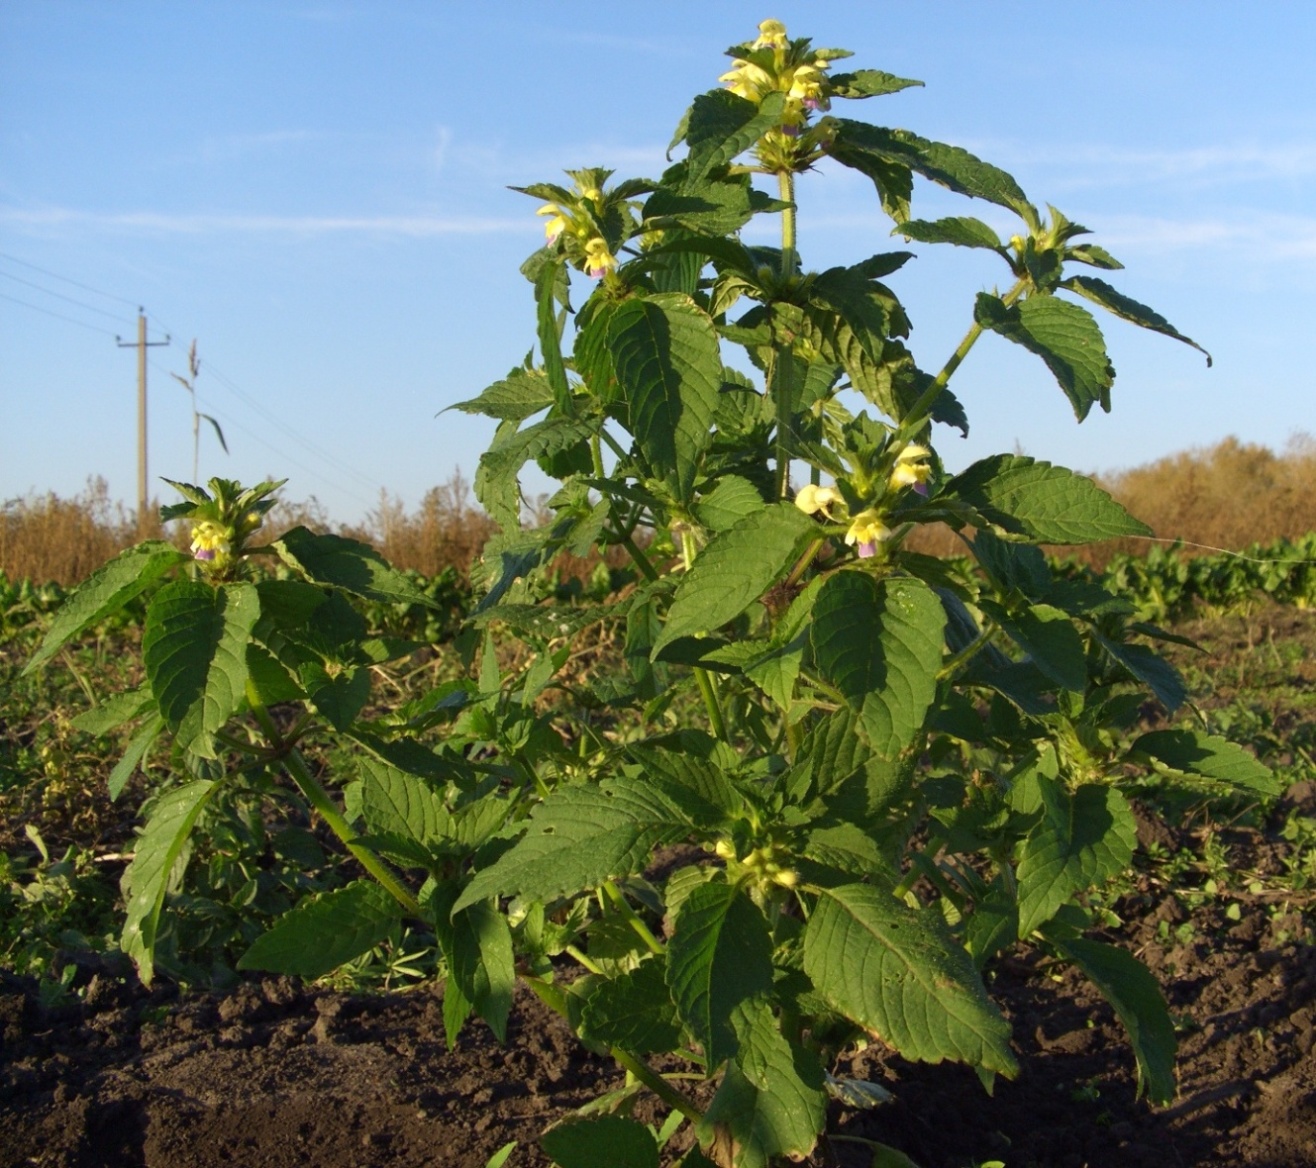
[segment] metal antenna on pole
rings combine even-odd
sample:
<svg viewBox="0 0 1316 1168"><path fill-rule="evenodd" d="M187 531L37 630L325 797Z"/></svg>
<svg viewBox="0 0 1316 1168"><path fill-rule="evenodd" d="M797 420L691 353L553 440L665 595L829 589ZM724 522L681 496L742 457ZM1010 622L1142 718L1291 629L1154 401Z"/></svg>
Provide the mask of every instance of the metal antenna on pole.
<svg viewBox="0 0 1316 1168"><path fill-rule="evenodd" d="M116 344L120 347L135 347L138 352L138 390L137 394L138 446L138 501L137 510L139 533L145 533L147 522L148 495L147 472L147 347L168 346L171 338L167 335L163 341L147 342L147 322L143 308L139 307L136 342L125 342L116 334Z"/></svg>

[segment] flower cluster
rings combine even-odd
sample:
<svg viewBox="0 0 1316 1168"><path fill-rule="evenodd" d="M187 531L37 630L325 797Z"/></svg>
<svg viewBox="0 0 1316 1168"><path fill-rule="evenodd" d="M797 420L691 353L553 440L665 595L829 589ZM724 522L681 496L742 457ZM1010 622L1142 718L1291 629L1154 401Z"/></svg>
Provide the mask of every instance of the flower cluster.
<svg viewBox="0 0 1316 1168"><path fill-rule="evenodd" d="M212 520L203 519L193 525L191 549L196 559L206 563L219 572L232 565L235 535L232 527Z"/></svg>
<svg viewBox="0 0 1316 1168"><path fill-rule="evenodd" d="M548 217L545 223L546 240L550 246L555 244L565 235L575 241L580 251L580 263L584 271L593 278L600 278L617 267L617 261L599 230L598 221L602 213L604 196L596 186L578 186L578 196L570 203L550 202L538 208L537 215Z"/></svg>
<svg viewBox="0 0 1316 1168"><path fill-rule="evenodd" d="M778 20L765 20L759 26L760 36L747 46L747 55L734 58L734 67L719 78L736 95L758 104L771 92L786 93L787 101L782 121L782 131L789 136L796 136L810 113L830 108L829 89L825 75L830 63L824 56L814 56L807 40L792 43L787 36L785 26Z"/></svg>

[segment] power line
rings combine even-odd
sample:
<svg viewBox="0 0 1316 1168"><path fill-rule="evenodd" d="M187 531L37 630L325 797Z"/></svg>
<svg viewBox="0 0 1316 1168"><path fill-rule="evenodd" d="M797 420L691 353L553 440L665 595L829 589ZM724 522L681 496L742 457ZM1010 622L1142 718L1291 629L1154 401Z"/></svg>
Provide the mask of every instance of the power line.
<svg viewBox="0 0 1316 1168"><path fill-rule="evenodd" d="M117 339L117 335L107 330L67 316L0 292L0 299L4 299L56 318Z"/></svg>
<svg viewBox="0 0 1316 1168"><path fill-rule="evenodd" d="M46 295L59 299L84 309L107 317L121 323L130 323L129 318L94 306L54 291L34 282L26 280L6 272L0 272L0 276L39 291Z"/></svg>
<svg viewBox="0 0 1316 1168"><path fill-rule="evenodd" d="M122 297L115 294L106 292L28 262L6 253L0 253L0 258L23 266L84 290L134 307L138 306L138 301Z"/></svg>

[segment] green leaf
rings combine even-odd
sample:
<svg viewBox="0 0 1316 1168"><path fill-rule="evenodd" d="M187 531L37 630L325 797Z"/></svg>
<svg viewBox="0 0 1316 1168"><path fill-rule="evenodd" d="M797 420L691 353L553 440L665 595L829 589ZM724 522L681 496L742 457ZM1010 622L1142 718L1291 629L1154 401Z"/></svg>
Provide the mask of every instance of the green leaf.
<svg viewBox="0 0 1316 1168"><path fill-rule="evenodd" d="M161 713L181 747L207 758L216 758L214 736L244 701L247 676L246 647L260 614L258 594L251 584L227 585L218 589L201 582L177 581L162 588L148 608L141 649L150 684Z"/></svg>
<svg viewBox="0 0 1316 1168"><path fill-rule="evenodd" d="M356 762L361 779L361 811L371 834L393 835L408 839L424 849L435 848L453 839L455 832L453 820L441 797L419 777L375 759L361 758Z"/></svg>
<svg viewBox="0 0 1316 1168"><path fill-rule="evenodd" d="M680 1014L704 1049L710 1071L737 1051L737 1037L732 1025L732 1013L749 998L770 991L772 984L772 942L766 917L740 888L725 883L711 882L695 887L683 901L667 949L666 981Z"/></svg>
<svg viewBox="0 0 1316 1168"><path fill-rule="evenodd" d="M545 375L558 408L569 414L571 409L571 394L560 346L560 331L555 300L555 294L565 271L565 262L555 257L543 263L535 278L537 309L538 336L544 361Z"/></svg>
<svg viewBox="0 0 1316 1168"><path fill-rule="evenodd" d="M592 787L561 787L534 808L524 836L492 865L477 872L453 908L454 913L487 897L522 895L545 902L599 886L606 880L623 877L643 867L655 845L674 842L690 832L690 820L672 800L641 780L621 778Z"/></svg>
<svg viewBox="0 0 1316 1168"><path fill-rule="evenodd" d="M384 602L401 602L435 608L441 606L403 573L393 568L373 547L355 540L332 534L316 534L301 525L287 532L272 545L283 561L317 583L336 587L363 598Z"/></svg>
<svg viewBox="0 0 1316 1168"><path fill-rule="evenodd" d="M1190 338L1179 332L1163 317L1150 308L1126 296L1101 279L1093 277L1073 276L1061 282L1060 286L1081 295L1111 312L1115 315L1138 326L1178 340L1192 347L1205 355L1208 368L1213 364L1211 354Z"/></svg>
<svg viewBox="0 0 1316 1168"><path fill-rule="evenodd" d="M978 293L974 317L978 324L999 334L1041 357L1070 401L1078 421L1085 420L1093 404L1100 404L1104 411L1110 411L1110 390L1116 373L1107 355L1103 336L1095 318L1083 308L1053 296L1035 295L1013 306L1007 306L1000 298L988 293Z"/></svg>
<svg viewBox="0 0 1316 1168"><path fill-rule="evenodd" d="M1018 868L1019 938L1025 938L1047 921L1078 891L1083 891L1123 871L1131 861L1136 844L1136 824L1130 807L1118 789L1097 783L1082 785L1071 796L1055 781L1039 774L1036 779L1042 797L1043 815L1021 845Z"/></svg>
<svg viewBox="0 0 1316 1168"><path fill-rule="evenodd" d="M893 233L898 233L909 239L927 243L948 243L961 246L999 251L1004 247L994 229L979 219L972 217L950 217L932 221L910 220L898 224Z"/></svg>
<svg viewBox="0 0 1316 1168"><path fill-rule="evenodd" d="M125 605L170 569L188 561L188 556L163 541L151 541L127 549L99 569L67 596L55 614L37 651L23 669L25 675L40 667L71 639Z"/></svg>
<svg viewBox="0 0 1316 1168"><path fill-rule="evenodd" d="M374 948L386 939L392 926L401 917L400 906L374 881L358 880L344 887L302 901L252 944L237 963L238 970L260 970L314 979L325 975Z"/></svg>
<svg viewBox="0 0 1316 1168"><path fill-rule="evenodd" d="M716 534L727 530L743 519L764 509L765 503L757 487L746 479L735 475L730 475L718 480L712 490L703 494L693 508L695 516L704 527Z"/></svg>
<svg viewBox="0 0 1316 1168"><path fill-rule="evenodd" d="M699 456L711 440L710 426L722 381L722 365L718 337L712 321L689 297L678 294L659 294L627 301L612 315L608 331L616 375L629 407L630 428L644 457L672 486L682 501L691 499Z"/></svg>
<svg viewBox="0 0 1316 1168"><path fill-rule="evenodd" d="M370 688L370 673L367 668L350 665L331 669L321 662L314 661L303 664L299 672L300 683L319 714L337 730L344 730L353 722L369 698Z"/></svg>
<svg viewBox="0 0 1316 1168"><path fill-rule="evenodd" d="M555 400L552 387L543 371L518 368L512 370L507 377L487 387L477 398L455 404L446 408L460 410L464 412L519 422L553 405Z"/></svg>
<svg viewBox="0 0 1316 1168"><path fill-rule="evenodd" d="M540 1138L540 1146L558 1168L659 1168L659 1148L652 1132L637 1120L613 1114L590 1116L571 1116L547 1131Z"/></svg>
<svg viewBox="0 0 1316 1168"><path fill-rule="evenodd" d="M800 1162L812 1152L826 1118L826 1098L822 1089L823 1077L818 1062L785 1039L768 1003L761 998L748 1001L736 1010L732 1021L740 1049L728 1065L722 1082L697 1130L702 1145L713 1150L713 1159L720 1164L734 1163L738 1168L765 1168L782 1156Z"/></svg>
<svg viewBox="0 0 1316 1168"><path fill-rule="evenodd" d="M1064 688L1077 693L1084 692L1087 682L1086 650L1081 636L1067 613L1046 604L1038 604L1010 612L993 603L981 600L980 608L995 620L1046 676Z"/></svg>
<svg viewBox="0 0 1316 1168"><path fill-rule="evenodd" d="M219 784L199 779L174 789L160 797L142 835L137 840L132 861L123 877L126 912L120 943L124 952L136 963L140 979L147 985L152 980L154 951L161 908L176 865L184 855L189 836L205 804Z"/></svg>
<svg viewBox="0 0 1316 1168"><path fill-rule="evenodd" d="M923 81L902 78L880 70L862 69L830 76L828 85L832 95L849 99L858 99L894 93L910 87L923 87Z"/></svg>
<svg viewBox="0 0 1316 1168"><path fill-rule="evenodd" d="M696 96L692 105L686 135L689 152L687 163L687 183L698 183L751 147L769 130L779 125L785 104L785 94L770 93L759 104L720 89Z"/></svg>
<svg viewBox="0 0 1316 1168"><path fill-rule="evenodd" d="M889 578L879 581L860 571L840 571L824 584L815 603L810 635L819 672L841 692L858 715L858 725L869 744L881 756L892 759L912 743L935 696L937 671L941 667L945 613L935 594L921 581L910 578Z"/></svg>
<svg viewBox="0 0 1316 1168"><path fill-rule="evenodd" d="M1174 1068L1176 1041L1172 1019L1157 981L1144 965L1123 949L1089 940L1076 938L1055 943L1060 952L1082 970L1114 1008L1128 1034L1137 1062L1139 1096L1145 1091L1151 1102L1158 1105L1170 1104L1175 1094Z"/></svg>
<svg viewBox="0 0 1316 1168"><path fill-rule="evenodd" d="M83 732L99 736L103 735L140 716L155 703L148 686L144 686L112 696L101 704L83 712L71 720L74 727Z"/></svg>
<svg viewBox="0 0 1316 1168"><path fill-rule="evenodd" d="M123 789L165 726L164 719L157 713L147 721L131 741L124 754L116 764L108 777L107 788L111 801L117 800Z"/></svg>
<svg viewBox="0 0 1316 1168"><path fill-rule="evenodd" d="M665 981L666 956L657 956L643 961L636 967L613 978L599 981L582 1009L580 1035L584 1041L619 1047L638 1055L666 1052L674 1049L680 1040L681 1030L676 1011Z"/></svg>
<svg viewBox="0 0 1316 1168"><path fill-rule="evenodd" d="M1111 656L1137 680L1149 687L1170 713L1174 713L1187 699L1188 694L1182 678L1175 667L1151 649L1143 645L1117 642L1095 632L1095 638Z"/></svg>
<svg viewBox="0 0 1316 1168"><path fill-rule="evenodd" d="M452 919L449 946L445 948L451 978L455 980L463 996L489 1025L499 1042L504 1042L516 978L513 944L506 916L490 901L470 904L464 911L455 913ZM449 1035L450 1046L456 1032Z"/></svg>
<svg viewBox="0 0 1316 1168"><path fill-rule="evenodd" d="M1038 543L1077 544L1132 535L1151 535L1151 529L1134 517L1092 480L1067 469L1020 455L1000 454L976 462L946 485L939 498L958 500L967 504L1000 535Z"/></svg>
<svg viewBox="0 0 1316 1168"><path fill-rule="evenodd" d="M789 571L803 543L817 531L816 524L791 503L781 502L755 511L712 540L679 582L664 629L652 649L655 656L667 645L678 638L716 630L748 609L775 582Z"/></svg>
<svg viewBox="0 0 1316 1168"><path fill-rule="evenodd" d="M1269 796L1280 795L1281 786L1274 773L1241 746L1220 737L1185 729L1156 731L1142 735L1131 745L1130 754L1145 756L1174 771L1184 774L1202 777L1233 788Z"/></svg>
<svg viewBox="0 0 1316 1168"><path fill-rule="evenodd" d="M968 954L953 939L936 913L913 909L881 889L865 884L853 884L824 890L804 932L804 969L820 992L838 1010L910 1059L935 1063L949 1058L1012 1077L1018 1068L1009 1048L1010 1028L989 998Z"/></svg>

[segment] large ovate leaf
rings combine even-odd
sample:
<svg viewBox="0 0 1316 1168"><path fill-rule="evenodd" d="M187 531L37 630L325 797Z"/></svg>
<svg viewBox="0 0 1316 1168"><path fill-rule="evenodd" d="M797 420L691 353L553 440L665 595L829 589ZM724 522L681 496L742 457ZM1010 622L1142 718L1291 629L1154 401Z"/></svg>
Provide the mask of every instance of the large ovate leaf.
<svg viewBox="0 0 1316 1168"><path fill-rule="evenodd" d="M1131 535L1150 535L1152 530L1133 516L1092 480L1067 469L1021 455L1000 454L976 462L946 485L942 496L967 503L983 521L1005 536L1040 543L1076 544Z"/></svg>
<svg viewBox="0 0 1316 1168"><path fill-rule="evenodd" d="M1013 306L1007 306L1000 298L988 293L978 293L974 318L983 327L996 332L1041 357L1069 399L1079 421L1085 419L1093 404L1100 404L1103 411L1110 411L1110 390L1116 373L1107 356L1103 335L1094 317L1080 306L1052 296L1035 295Z"/></svg>
<svg viewBox="0 0 1316 1168"><path fill-rule="evenodd" d="M690 819L669 797L641 780L621 778L592 787L562 787L534 808L524 836L491 866L477 872L455 905L454 912L488 897L522 895L545 902L599 886L606 880L623 877L643 867L655 845L674 842L690 830Z"/></svg>
<svg viewBox="0 0 1316 1168"><path fill-rule="evenodd" d="M439 605L403 573L392 567L373 547L355 540L333 534L312 532L304 526L297 526L272 544L283 561L316 583L333 586L366 599L386 602L401 602L434 608Z"/></svg>
<svg viewBox="0 0 1316 1168"><path fill-rule="evenodd" d="M381 944L401 914L399 904L374 881L361 880L302 902L252 944L237 963L240 970L261 970L313 979L323 976Z"/></svg>
<svg viewBox="0 0 1316 1168"><path fill-rule="evenodd" d="M1174 666L1145 645L1115 641L1098 633L1094 635L1098 643L1138 681L1148 686L1169 712L1173 713L1187 700L1188 694L1184 681Z"/></svg>
<svg viewBox="0 0 1316 1168"><path fill-rule="evenodd" d="M360 807L368 829L373 836L401 840L416 845L420 855L451 841L454 834L453 820L440 796L421 778L375 759L361 758L357 764L361 779Z"/></svg>
<svg viewBox="0 0 1316 1168"><path fill-rule="evenodd" d="M1079 693L1084 691L1087 681L1086 650L1082 639L1068 614L1049 605L1043 604L1032 605L1012 612L984 601L981 605L983 611L994 619L1047 677L1066 689Z"/></svg>
<svg viewBox="0 0 1316 1168"><path fill-rule="evenodd" d="M214 735L239 708L244 698L247 675L246 647L260 613L258 594L250 583L215 587L201 582L177 581L164 587L152 601L143 631L142 651L148 678L159 709L179 745L203 757L215 758Z"/></svg>
<svg viewBox="0 0 1316 1168"><path fill-rule="evenodd" d="M1055 780L1039 775L1035 778L1042 798L1043 816L1022 843L1017 873L1019 908L1019 937L1025 938L1051 918L1073 895L1122 872L1131 861L1136 844L1136 823L1125 797L1115 788L1095 783L1081 786L1071 795Z"/></svg>
<svg viewBox="0 0 1316 1168"><path fill-rule="evenodd" d="M553 390L546 375L541 371L518 368L511 371L507 377L489 386L476 398L457 403L446 408L518 422L555 404Z"/></svg>
<svg viewBox="0 0 1316 1168"><path fill-rule="evenodd" d="M779 125L785 102L785 94L769 93L759 104L720 89L696 96L690 110L686 133L689 155L687 162L687 183L697 183L755 144L767 131Z"/></svg>
<svg viewBox="0 0 1316 1168"><path fill-rule="evenodd" d="M120 942L122 950L136 963L140 979L148 985L153 977L155 944L160 912L175 866L184 854L190 834L206 803L219 785L207 780L197 780L174 789L161 796L144 831L135 843L133 859L122 879L126 913Z"/></svg>
<svg viewBox="0 0 1316 1168"><path fill-rule="evenodd" d="M1010 1028L991 1001L967 952L952 938L937 913L913 909L880 888L865 884L849 884L824 890L804 932L804 968L818 990L835 1008L910 1059L936 1063L948 1058L1010 1076L1018 1069L1009 1047Z"/></svg>
<svg viewBox="0 0 1316 1168"><path fill-rule="evenodd" d="M999 251L1003 246L995 230L979 219L972 217L949 217L934 221L908 220L899 224L895 231L909 239L927 243L948 243L961 246Z"/></svg>
<svg viewBox="0 0 1316 1168"><path fill-rule="evenodd" d="M700 1140L718 1164L733 1164L738 1168L765 1168L782 1156L798 1162L811 1154L825 1121L826 1105L822 1072L815 1057L790 1044L783 1034L767 1000L753 997L735 1009L732 1022L738 1044L735 1058L728 1063L722 1082L697 1129Z"/></svg>
<svg viewBox="0 0 1316 1168"><path fill-rule="evenodd" d="M186 555L164 541L151 541L127 549L99 569L67 596L53 617L37 651L23 669L26 674L40 667L71 639L125 605L170 569L189 560Z"/></svg>
<svg viewBox="0 0 1316 1168"><path fill-rule="evenodd" d="M1114 1008L1127 1032L1136 1057L1139 1096L1145 1092L1152 1103L1163 1105L1170 1103L1175 1095L1174 1065L1176 1046L1175 1028L1157 980L1144 965L1123 949L1090 940L1076 938L1057 942L1059 951L1082 970Z"/></svg>
<svg viewBox="0 0 1316 1168"><path fill-rule="evenodd" d="M1202 777L1235 789L1268 796L1278 795L1282 787L1273 772L1242 747L1223 738L1187 729L1151 731L1139 737L1130 748L1132 754L1145 756L1171 770L1182 774Z"/></svg>
<svg viewBox="0 0 1316 1168"><path fill-rule="evenodd" d="M789 571L801 546L817 529L815 523L792 504L780 503L755 511L712 540L681 579L668 614L667 622L652 651L655 656L667 645L678 638L716 630L748 609L773 583Z"/></svg>
<svg viewBox="0 0 1316 1168"><path fill-rule="evenodd" d="M828 87L833 95L849 99L858 99L895 93L910 87L922 87L925 83L917 80L902 78L876 69L862 69L830 76Z"/></svg>
<svg viewBox="0 0 1316 1168"><path fill-rule="evenodd" d="M1212 357L1204 348L1177 330L1162 316L1147 306L1126 296L1104 281L1096 277L1075 276L1062 281L1061 286L1098 304L1122 319L1144 328L1181 341L1205 355L1208 367L1212 366Z"/></svg>
<svg viewBox="0 0 1316 1168"><path fill-rule="evenodd" d="M719 533L729 529L745 518L764 509L764 501L757 487L746 479L735 475L731 475L719 480L714 488L704 494L694 506L694 514L701 524L712 532Z"/></svg>
<svg viewBox="0 0 1316 1168"><path fill-rule="evenodd" d="M609 336L616 377L628 403L630 427L642 455L670 484L683 501L691 498L699 456L712 440L710 427L722 381L722 363L717 333L711 319L688 296L667 293L629 300L616 310L609 323Z"/></svg>
<svg viewBox="0 0 1316 1168"><path fill-rule="evenodd" d="M665 980L666 956L659 956L644 961L614 978L601 980L582 1008L580 1034L585 1041L620 1047L632 1053L641 1055L673 1050L681 1038L681 1026Z"/></svg>
<svg viewBox="0 0 1316 1168"><path fill-rule="evenodd" d="M732 1013L749 998L769 991L772 984L772 943L768 924L763 914L742 889L725 883L712 882L696 887L682 903L667 950L666 981L678 1011L702 1046L711 1070L735 1052L738 1040L732 1025Z"/></svg>
<svg viewBox="0 0 1316 1168"><path fill-rule="evenodd" d="M659 1148L652 1132L637 1120L613 1114L588 1116L572 1115L544 1133L540 1139L541 1148L559 1168L659 1168Z"/></svg>
<svg viewBox="0 0 1316 1168"><path fill-rule="evenodd" d="M914 578L890 578L880 581L859 571L836 572L823 586L814 605L811 638L819 672L841 692L858 715L858 725L870 745L879 754L891 759L912 743L935 696L937 672L941 666L945 612L934 592Z"/></svg>

